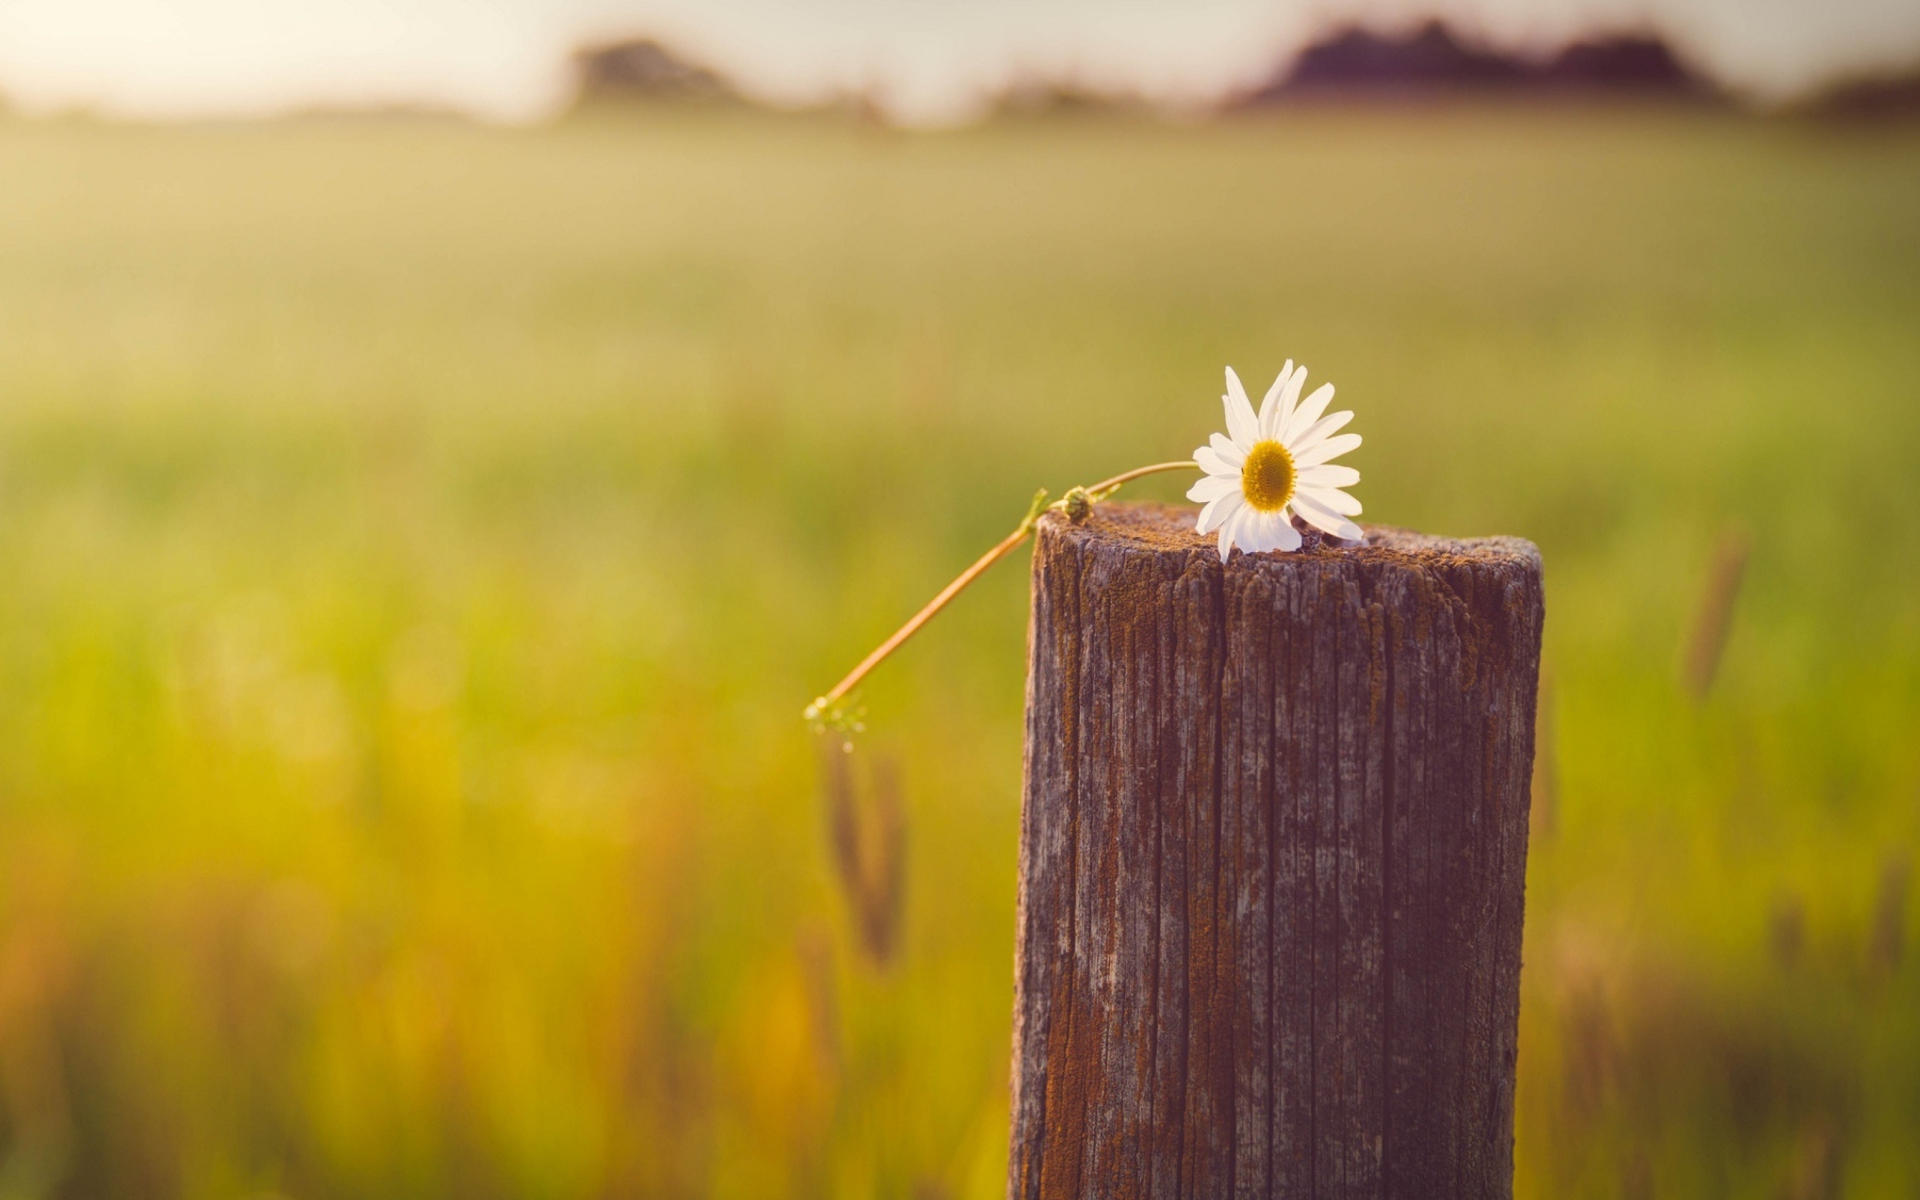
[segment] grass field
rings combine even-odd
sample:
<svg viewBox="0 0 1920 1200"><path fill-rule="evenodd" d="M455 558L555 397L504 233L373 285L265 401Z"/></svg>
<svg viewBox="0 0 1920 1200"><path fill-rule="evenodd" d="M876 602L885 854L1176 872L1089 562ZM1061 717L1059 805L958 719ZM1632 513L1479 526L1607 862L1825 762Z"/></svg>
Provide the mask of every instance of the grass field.
<svg viewBox="0 0 1920 1200"><path fill-rule="evenodd" d="M1892 1196L1920 1189L1920 979L1910 872L1920 813L1920 130L1849 131L1693 113L1308 113L1204 129L1044 122L933 136L753 119L610 120L529 131L354 122L186 128L0 123L0 1197L990 1196L1003 1189L1024 620L1024 554L970 593L866 689L872 727L855 758L899 769L905 883L897 913L842 887L803 705L1020 516L1030 495L1185 453L1218 426L1223 363L1263 385L1292 356L1356 410L1367 519L1446 533L1528 535L1546 555L1552 753L1530 872L1517 1145L1522 1196ZM1676 668L1717 542L1732 529L1754 546L1714 693L1690 701ZM885 857L884 802L861 825L867 858ZM860 918L902 921L896 945L861 936Z"/></svg>

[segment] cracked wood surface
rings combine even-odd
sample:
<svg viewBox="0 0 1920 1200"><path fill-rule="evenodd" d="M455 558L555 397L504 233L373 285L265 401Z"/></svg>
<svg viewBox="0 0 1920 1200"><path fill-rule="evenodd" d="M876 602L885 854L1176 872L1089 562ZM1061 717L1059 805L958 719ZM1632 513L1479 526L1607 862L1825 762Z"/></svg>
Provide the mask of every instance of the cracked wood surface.
<svg viewBox="0 0 1920 1200"><path fill-rule="evenodd" d="M1541 563L1532 544L1512 538L1455 541L1372 527L1363 546L1219 559L1213 540L1193 533L1193 508L1105 503L1078 526L1053 513L1040 523L1034 556L1016 973L1010 1197L1510 1197L1513 1101L1528 803L1542 611Z"/></svg>

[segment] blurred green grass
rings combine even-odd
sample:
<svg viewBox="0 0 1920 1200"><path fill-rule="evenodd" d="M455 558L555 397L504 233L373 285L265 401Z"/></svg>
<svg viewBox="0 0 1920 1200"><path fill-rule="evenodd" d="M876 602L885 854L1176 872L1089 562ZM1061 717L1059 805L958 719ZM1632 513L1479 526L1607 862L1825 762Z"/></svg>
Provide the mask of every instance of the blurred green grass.
<svg viewBox="0 0 1920 1200"><path fill-rule="evenodd" d="M692 116L589 121L530 131L362 121L166 128L0 123L0 1144L0 1196L991 1196L1003 1188L1025 578L1003 567L875 678L860 761L892 759L904 779L905 931L892 962L873 962L836 873L815 757L798 709L1021 515L1029 495L1182 453L1215 428L1221 365L1261 382L1296 357L1357 410L1368 519L1451 534L1525 534L1546 554L1555 766L1530 865L1518 1145L1523 1196L1882 1196L1920 1187L1920 999L1902 871L1920 832L1920 137L1685 113L1327 110L1195 129L1055 121L923 137L817 123ZM1677 686L1679 655L1717 537L1737 527L1755 546L1716 690L1697 706Z"/></svg>

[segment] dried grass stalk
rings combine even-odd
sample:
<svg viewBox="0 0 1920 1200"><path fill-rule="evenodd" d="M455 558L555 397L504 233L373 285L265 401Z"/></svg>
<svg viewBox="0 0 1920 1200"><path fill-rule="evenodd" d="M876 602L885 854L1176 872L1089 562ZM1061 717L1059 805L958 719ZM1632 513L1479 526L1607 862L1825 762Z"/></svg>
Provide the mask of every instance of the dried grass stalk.
<svg viewBox="0 0 1920 1200"><path fill-rule="evenodd" d="M1904 956L1906 904L1911 877L1911 857L1904 853L1896 853L1886 860L1881 870L1875 907L1869 957L1876 971L1889 974L1899 967Z"/></svg>
<svg viewBox="0 0 1920 1200"><path fill-rule="evenodd" d="M1719 538L1710 564L1705 587L1692 623L1682 665L1682 684L1696 702L1704 702L1716 678L1730 630L1730 624L1750 552L1751 542L1744 530L1728 527Z"/></svg>
<svg viewBox="0 0 1920 1200"><path fill-rule="evenodd" d="M853 917L863 951L876 966L889 967L897 955L903 914L907 825L897 764L886 757L875 761L869 774L870 795L864 803L855 777L853 745L836 736L822 737L823 778L827 795L829 835L837 876Z"/></svg>

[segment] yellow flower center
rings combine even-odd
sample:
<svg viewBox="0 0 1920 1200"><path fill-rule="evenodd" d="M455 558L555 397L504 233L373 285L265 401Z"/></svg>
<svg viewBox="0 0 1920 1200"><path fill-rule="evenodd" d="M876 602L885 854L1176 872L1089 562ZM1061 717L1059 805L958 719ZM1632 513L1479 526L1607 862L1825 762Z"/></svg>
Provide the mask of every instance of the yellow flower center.
<svg viewBox="0 0 1920 1200"><path fill-rule="evenodd" d="M1292 498L1295 489L1296 470L1293 458L1288 449L1277 440L1266 440L1257 443L1247 455L1242 472L1242 488L1246 502L1256 510L1265 513L1278 511Z"/></svg>

